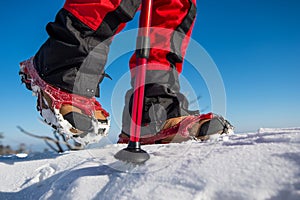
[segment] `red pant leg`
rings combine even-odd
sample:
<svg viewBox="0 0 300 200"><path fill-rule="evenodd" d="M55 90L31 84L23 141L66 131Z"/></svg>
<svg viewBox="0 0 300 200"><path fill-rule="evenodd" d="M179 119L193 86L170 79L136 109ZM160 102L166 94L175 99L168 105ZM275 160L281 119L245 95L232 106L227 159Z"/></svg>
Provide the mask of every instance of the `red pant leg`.
<svg viewBox="0 0 300 200"><path fill-rule="evenodd" d="M150 56L148 60L149 65L147 70L169 70L171 65L175 66L178 72L181 72L182 68L182 65L186 50L192 30L195 17L196 13L196 0L156 0L153 2L152 21L152 28L150 36L151 43ZM130 69L134 68L136 64L136 59L134 54L130 61Z"/></svg>
<svg viewBox="0 0 300 200"><path fill-rule="evenodd" d="M94 30L98 28L108 12L115 10L118 5L119 5L121 0L116 0L106 1L106 3L102 3L102 1L96 0L66 0L65 4L64 5L64 9L68 10L71 13L78 19L85 23L87 25Z"/></svg>

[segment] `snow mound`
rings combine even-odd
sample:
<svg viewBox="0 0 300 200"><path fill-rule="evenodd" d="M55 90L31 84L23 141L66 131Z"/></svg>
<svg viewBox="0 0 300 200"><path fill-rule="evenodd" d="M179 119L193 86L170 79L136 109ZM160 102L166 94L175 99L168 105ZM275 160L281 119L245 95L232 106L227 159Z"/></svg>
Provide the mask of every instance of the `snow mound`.
<svg viewBox="0 0 300 200"><path fill-rule="evenodd" d="M224 136L212 141L202 142L191 141L179 144L155 145L142 146L152 156L144 165L136 166L115 160L113 155L127 145L110 145L103 148L85 150L60 154L53 153L30 155L24 158L15 156L7 157L0 157L0 199L63 199L67 200L98 199L132 199L170 199L174 200L191 199L279 199L300 199L300 128L280 129L268 129L264 128L255 133L249 133Z"/></svg>

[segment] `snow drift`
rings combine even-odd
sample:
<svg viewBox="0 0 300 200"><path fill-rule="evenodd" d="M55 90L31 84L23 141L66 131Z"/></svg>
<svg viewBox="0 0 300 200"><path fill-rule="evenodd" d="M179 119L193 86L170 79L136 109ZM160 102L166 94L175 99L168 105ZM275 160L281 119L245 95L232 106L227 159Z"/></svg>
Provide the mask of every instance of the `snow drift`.
<svg viewBox="0 0 300 200"><path fill-rule="evenodd" d="M204 142L191 141L179 144L156 145L142 146L152 156L144 165L136 166L123 163L114 159L113 155L127 145L111 145L104 147L60 154L51 153L30 155L25 158L14 156L0 158L0 199L76 199L80 200L87 199L131 199L170 199L174 200L195 199L300 199L300 128L291 128L287 129L261 129L256 133L239 134L220 137L216 140Z"/></svg>

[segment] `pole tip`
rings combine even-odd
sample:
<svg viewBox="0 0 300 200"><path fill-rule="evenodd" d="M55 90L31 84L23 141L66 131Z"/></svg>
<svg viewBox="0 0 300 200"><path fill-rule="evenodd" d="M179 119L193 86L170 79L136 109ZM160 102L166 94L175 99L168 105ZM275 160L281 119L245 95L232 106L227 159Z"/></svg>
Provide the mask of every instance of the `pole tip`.
<svg viewBox="0 0 300 200"><path fill-rule="evenodd" d="M150 155L145 151L141 149L140 144L139 142L134 142L130 141L127 148L121 150L114 155L115 158L121 161L127 162L135 164L142 164L146 162L150 157Z"/></svg>

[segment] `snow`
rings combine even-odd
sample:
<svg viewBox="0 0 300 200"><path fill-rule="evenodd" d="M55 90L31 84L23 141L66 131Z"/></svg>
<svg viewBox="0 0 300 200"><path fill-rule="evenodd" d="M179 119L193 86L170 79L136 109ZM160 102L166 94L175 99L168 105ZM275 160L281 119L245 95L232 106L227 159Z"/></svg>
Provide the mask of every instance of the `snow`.
<svg viewBox="0 0 300 200"><path fill-rule="evenodd" d="M194 200L209 199L286 199L300 199L300 128L284 128L280 129L261 129L255 133L248 133L225 136L205 142L190 141L179 144L153 145L142 146L152 157L143 165L135 166L131 164L121 162L114 159L113 155L118 151L127 146L114 144L103 147L59 154L52 153L28 154L30 155L0 157L0 199L62 199L66 200L99 199L118 199L123 200L154 199L158 200L162 199L183 200L190 199Z"/></svg>

